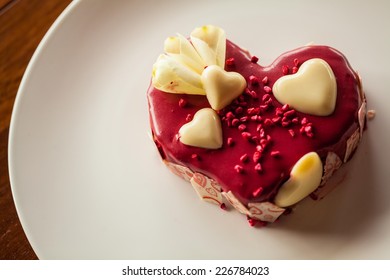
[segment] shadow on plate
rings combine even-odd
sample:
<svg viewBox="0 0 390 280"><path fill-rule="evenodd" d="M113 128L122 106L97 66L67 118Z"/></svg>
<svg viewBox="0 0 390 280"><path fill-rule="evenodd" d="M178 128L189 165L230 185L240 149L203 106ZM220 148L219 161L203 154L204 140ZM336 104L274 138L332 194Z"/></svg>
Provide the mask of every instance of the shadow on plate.
<svg viewBox="0 0 390 280"><path fill-rule="evenodd" d="M386 187L378 179L376 164L371 151L374 144L373 140L368 133L366 133L357 151L349 164L347 176L340 185L323 199L319 201L315 201L308 199L299 204L292 214L284 217L277 223L270 225L273 230L294 231L310 234L347 236L351 238L364 233L377 218L387 213L390 209L390 204L380 204L380 199L381 188Z"/></svg>

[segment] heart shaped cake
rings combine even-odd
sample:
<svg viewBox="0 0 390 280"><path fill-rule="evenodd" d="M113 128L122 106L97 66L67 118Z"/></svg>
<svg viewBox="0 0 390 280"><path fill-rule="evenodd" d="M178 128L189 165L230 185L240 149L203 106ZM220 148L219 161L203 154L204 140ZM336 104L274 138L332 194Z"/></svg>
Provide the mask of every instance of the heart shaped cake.
<svg viewBox="0 0 390 280"><path fill-rule="evenodd" d="M189 38L179 35L167 38L164 44L165 53L160 55L153 67L152 81L147 94L153 139L164 162L170 170L191 183L200 198L224 208L230 205L247 216L250 224L274 222L281 215L288 212L305 197L322 198L331 188L328 181L340 167L350 160L359 143L365 127L366 117L366 101L359 76L352 68L343 54L328 46L309 45L282 54L269 66L258 65L258 58L226 39L223 29L209 25L194 29Z"/></svg>

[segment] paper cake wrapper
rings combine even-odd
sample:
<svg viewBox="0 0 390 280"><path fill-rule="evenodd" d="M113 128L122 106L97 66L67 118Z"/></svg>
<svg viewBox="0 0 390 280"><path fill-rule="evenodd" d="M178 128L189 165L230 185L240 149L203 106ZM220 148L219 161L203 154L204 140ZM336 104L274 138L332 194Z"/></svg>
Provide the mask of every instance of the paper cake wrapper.
<svg viewBox="0 0 390 280"><path fill-rule="evenodd" d="M277 206L270 202L250 203L245 205L239 201L231 191L223 192L221 186L216 181L201 173L191 171L189 168L181 165L165 161L165 163L172 172L183 179L190 182L198 196L203 200L220 206L228 204L241 213L253 219L265 222L274 222L286 210Z"/></svg>

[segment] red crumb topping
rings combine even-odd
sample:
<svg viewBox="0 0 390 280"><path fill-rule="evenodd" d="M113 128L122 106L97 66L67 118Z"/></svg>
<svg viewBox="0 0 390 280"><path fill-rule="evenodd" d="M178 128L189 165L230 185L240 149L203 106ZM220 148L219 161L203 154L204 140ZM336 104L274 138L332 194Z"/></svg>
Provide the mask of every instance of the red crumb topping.
<svg viewBox="0 0 390 280"><path fill-rule="evenodd" d="M283 65L282 68L282 73L285 75L289 74L289 69L288 65Z"/></svg>
<svg viewBox="0 0 390 280"><path fill-rule="evenodd" d="M234 168L236 172L242 174L244 172L244 168L240 165L235 165Z"/></svg>
<svg viewBox="0 0 390 280"><path fill-rule="evenodd" d="M260 187L253 192L253 197L256 197L262 193L263 189L264 188Z"/></svg>
<svg viewBox="0 0 390 280"><path fill-rule="evenodd" d="M230 137L228 137L227 140L227 145L231 147L234 146L234 142L235 143L233 139Z"/></svg>
<svg viewBox="0 0 390 280"><path fill-rule="evenodd" d="M247 162L248 162L249 158L247 154L243 154L240 158L240 161L244 163Z"/></svg>
<svg viewBox="0 0 390 280"><path fill-rule="evenodd" d="M253 227L257 224L257 220L256 220L252 218L248 218L247 220L248 220L249 225Z"/></svg>
<svg viewBox="0 0 390 280"><path fill-rule="evenodd" d="M227 61L225 62L227 67L234 67L235 65L235 59L233 58L229 58L225 60Z"/></svg>
<svg viewBox="0 0 390 280"><path fill-rule="evenodd" d="M186 118L186 122L190 122L193 118L192 114L187 114Z"/></svg>
<svg viewBox="0 0 390 280"><path fill-rule="evenodd" d="M272 88L268 86L264 86L264 88L263 88L266 93L271 93L272 92Z"/></svg>
<svg viewBox="0 0 390 280"><path fill-rule="evenodd" d="M254 76L255 75L250 75L249 78L249 84L253 86L255 86L259 85L259 81L260 82L258 77Z"/></svg>
<svg viewBox="0 0 390 280"><path fill-rule="evenodd" d="M262 171L262 167L260 163L257 163L254 168L256 172L261 173Z"/></svg>
<svg viewBox="0 0 390 280"><path fill-rule="evenodd" d="M191 155L191 158L194 159L199 160L200 159L198 154L195 153Z"/></svg>
<svg viewBox="0 0 390 280"><path fill-rule="evenodd" d="M187 103L188 102L184 99L182 97L179 101L179 107L183 108L186 107Z"/></svg>
<svg viewBox="0 0 390 280"><path fill-rule="evenodd" d="M273 157L279 157L280 155L280 151L276 150L272 151L271 150L270 155Z"/></svg>

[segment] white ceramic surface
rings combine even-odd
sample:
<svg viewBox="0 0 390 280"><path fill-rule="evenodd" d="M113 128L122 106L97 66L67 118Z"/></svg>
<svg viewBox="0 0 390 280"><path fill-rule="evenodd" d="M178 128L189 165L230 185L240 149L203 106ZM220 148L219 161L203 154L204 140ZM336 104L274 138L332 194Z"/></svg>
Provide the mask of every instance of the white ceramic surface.
<svg viewBox="0 0 390 280"><path fill-rule="evenodd" d="M9 163L12 189L20 220L35 251L41 259L354 259L390 258L390 183L389 160L390 156L389 101L390 22L388 1L308 1L207 1L85 0L75 2L61 15L40 44L25 74L16 101L10 130ZM312 41L333 46L344 53L363 78L370 109L376 109L377 117L369 123L369 128L350 166L350 175L341 187L318 204L307 200L289 218L263 229L255 229L248 226L245 217L233 211L225 212L200 201L190 185L170 173L162 164L148 135L149 129L145 92L149 84L152 65L162 49L164 38L176 33L187 34L195 27L210 23L224 27L229 38L260 58L260 64L268 64L281 53Z"/></svg>

